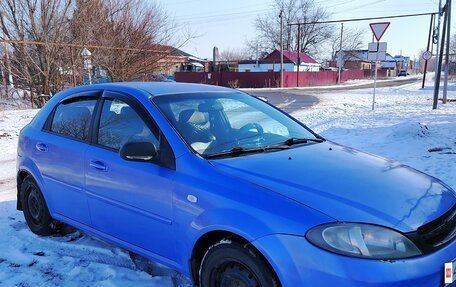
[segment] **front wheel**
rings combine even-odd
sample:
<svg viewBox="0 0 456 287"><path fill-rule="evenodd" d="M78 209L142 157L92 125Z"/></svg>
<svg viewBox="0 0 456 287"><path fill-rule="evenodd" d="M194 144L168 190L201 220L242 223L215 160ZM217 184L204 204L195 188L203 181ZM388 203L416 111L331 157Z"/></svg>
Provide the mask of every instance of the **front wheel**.
<svg viewBox="0 0 456 287"><path fill-rule="evenodd" d="M276 287L280 286L277 279L271 269L261 256L254 250L244 245L226 240L222 240L216 244L211 246L205 255L201 264L200 271L200 287Z"/></svg>
<svg viewBox="0 0 456 287"><path fill-rule="evenodd" d="M42 193L40 189L34 180L31 176L27 176L24 180L21 186L21 197L23 209L24 216L26 220L27 224L32 232L38 235L44 236L52 234L54 231L51 227L53 220L50 215L48 208Z"/></svg>

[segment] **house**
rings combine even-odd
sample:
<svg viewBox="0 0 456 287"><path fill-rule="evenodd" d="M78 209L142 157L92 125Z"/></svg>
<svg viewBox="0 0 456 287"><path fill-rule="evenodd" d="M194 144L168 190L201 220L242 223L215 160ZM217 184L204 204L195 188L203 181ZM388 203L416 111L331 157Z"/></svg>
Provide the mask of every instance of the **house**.
<svg viewBox="0 0 456 287"><path fill-rule="evenodd" d="M176 72L202 72L207 71L208 65L208 60L204 59L194 56L179 49L169 46L170 51L168 55L159 61L160 65L160 73L167 75L172 75Z"/></svg>
<svg viewBox="0 0 456 287"><path fill-rule="evenodd" d="M343 51L343 62L344 60L343 68L349 70L372 70L372 63L368 59L368 49L364 50L353 50ZM339 52L336 53L333 59L329 64L330 67L338 67L337 60L339 56Z"/></svg>
<svg viewBox="0 0 456 287"><path fill-rule="evenodd" d="M261 60L252 60L240 61L238 65L238 72L280 72L281 52L278 50L274 50L274 51ZM299 65L299 71L316 72L320 71L321 65L315 61L312 57L303 52L299 53L300 63L298 65L298 53L290 51L283 51L284 57L284 62L283 71L290 72L297 71Z"/></svg>
<svg viewBox="0 0 456 287"><path fill-rule="evenodd" d="M415 63L415 61L411 60L409 56L397 55L393 58L395 58L397 62L397 71L404 70L408 71L412 71L416 70Z"/></svg>
<svg viewBox="0 0 456 287"><path fill-rule="evenodd" d="M385 60L381 61L380 64L379 68L385 72L386 77L393 77L397 75L397 67L398 63L395 57L393 57L388 53L386 53L386 56ZM374 67L375 69L375 65L374 63Z"/></svg>
<svg viewBox="0 0 456 287"><path fill-rule="evenodd" d="M375 70L375 62L368 60L368 49L364 50L355 50L343 51L343 59L344 61L343 68L349 70ZM393 57L388 52L386 55L386 59L380 62L379 68L386 77L391 77L397 75L398 72L403 69L406 70L413 69L411 66L413 61L410 61L410 57L402 56L397 56ZM330 67L337 67L338 51L331 62L329 63Z"/></svg>
<svg viewBox="0 0 456 287"><path fill-rule="evenodd" d="M368 70L372 69L372 62L368 60L368 49L364 50L347 50L343 51L343 68L349 70ZM338 67L338 62L339 52L336 53L332 61L330 61L330 67Z"/></svg>

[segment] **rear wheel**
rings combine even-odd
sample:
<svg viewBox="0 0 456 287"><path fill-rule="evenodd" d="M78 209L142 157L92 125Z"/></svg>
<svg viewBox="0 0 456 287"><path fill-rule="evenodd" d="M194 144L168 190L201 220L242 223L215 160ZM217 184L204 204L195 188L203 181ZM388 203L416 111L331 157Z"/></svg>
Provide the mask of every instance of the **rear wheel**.
<svg viewBox="0 0 456 287"><path fill-rule="evenodd" d="M203 259L200 270L200 287L276 287L280 286L277 279L269 266L257 252L247 246L234 242L222 240L218 243L210 247Z"/></svg>
<svg viewBox="0 0 456 287"><path fill-rule="evenodd" d="M52 226L53 220L50 215L48 208L42 193L35 181L31 176L27 176L24 180L21 186L21 196L24 216L26 220L27 224L32 232L38 235L44 236L54 233L54 231L51 226Z"/></svg>

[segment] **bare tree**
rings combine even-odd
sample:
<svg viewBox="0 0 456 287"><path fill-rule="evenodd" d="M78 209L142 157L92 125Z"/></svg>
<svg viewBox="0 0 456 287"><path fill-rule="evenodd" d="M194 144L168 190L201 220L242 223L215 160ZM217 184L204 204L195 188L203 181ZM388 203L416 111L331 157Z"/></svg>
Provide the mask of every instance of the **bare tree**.
<svg viewBox="0 0 456 287"><path fill-rule="evenodd" d="M351 51L359 50L365 46L364 36L365 36L364 30L360 29L355 29L348 27L344 27L342 42L342 50L346 52L343 55L343 60L346 60L352 56ZM334 33L332 38L330 40L331 56L332 60L337 60L338 53L340 49L340 37L341 37L340 33Z"/></svg>
<svg viewBox="0 0 456 287"><path fill-rule="evenodd" d="M228 62L234 62L249 59L249 52L244 49L225 49L227 50L222 50L219 54L219 60L223 62L223 61Z"/></svg>
<svg viewBox="0 0 456 287"><path fill-rule="evenodd" d="M3 31L6 39L12 40L29 41L49 42L51 43L64 41L69 27L69 16L72 11L72 0L2 0L0 3L0 9L4 14L4 20L0 27ZM11 43L13 57L11 68L14 78L21 84L26 85L39 94L48 94L54 90L55 82L59 73L59 66L55 64L61 53L62 48L57 46L47 45L28 45Z"/></svg>
<svg viewBox="0 0 456 287"><path fill-rule="evenodd" d="M94 65L104 68L115 81L121 81L137 79L160 68L164 63L163 59L173 52L172 46L181 46L192 37L191 33L187 33L178 38L178 27L159 5L151 4L138 0L101 0L83 1L79 0L72 22L72 36L74 41L87 44L125 48L106 51L97 50L93 54Z"/></svg>
<svg viewBox="0 0 456 287"><path fill-rule="evenodd" d="M6 39L12 40L50 43L45 45L16 43L10 44L11 52L12 71L16 82L36 93L49 95L58 91L71 83L81 82L82 69L83 71L80 45L112 47L110 48L92 48L92 64L107 71L114 81L122 81L136 79L172 63L163 60L178 48L194 37L190 30L180 28L159 5L143 0L0 0L0 11L4 12L5 20L0 23L0 28L4 33ZM77 48L68 44L78 44Z"/></svg>
<svg viewBox="0 0 456 287"><path fill-rule="evenodd" d="M284 49L298 51L298 30L297 26L287 26L293 23L313 22L325 20L329 18L330 14L313 0L274 0L271 11L263 16L259 16L255 21L255 25L258 35L257 39L252 40L247 44L254 55L258 44L259 53L270 52L275 49L280 49L280 12L283 8L284 26ZM321 50L322 44L332 37L333 33L333 29L330 25L322 24L301 25L300 48L301 52L305 52L311 54L316 54Z"/></svg>

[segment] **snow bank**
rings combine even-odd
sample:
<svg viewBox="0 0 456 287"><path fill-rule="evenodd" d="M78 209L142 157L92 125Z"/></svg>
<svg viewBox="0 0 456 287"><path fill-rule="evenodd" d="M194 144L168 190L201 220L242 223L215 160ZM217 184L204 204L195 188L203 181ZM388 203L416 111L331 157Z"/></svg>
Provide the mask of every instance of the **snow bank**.
<svg viewBox="0 0 456 287"><path fill-rule="evenodd" d="M321 102L310 109L297 112L292 114L328 139L346 145L396 160L440 178L456 190L456 103L439 104L439 110L432 110L432 89L420 89L420 83L403 85L399 87L383 88L377 90L377 103L375 111L371 111L372 89L341 91L316 95ZM456 84L450 84L449 98L456 98Z"/></svg>

